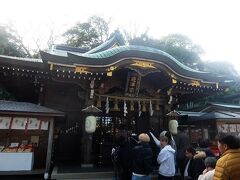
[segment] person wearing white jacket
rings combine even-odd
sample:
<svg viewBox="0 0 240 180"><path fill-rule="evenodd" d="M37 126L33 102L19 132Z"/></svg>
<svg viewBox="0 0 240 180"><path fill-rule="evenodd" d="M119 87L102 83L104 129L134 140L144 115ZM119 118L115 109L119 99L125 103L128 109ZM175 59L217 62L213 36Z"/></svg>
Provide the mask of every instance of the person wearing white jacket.
<svg viewBox="0 0 240 180"><path fill-rule="evenodd" d="M165 136L160 137L160 141L162 149L159 153L157 160L158 163L160 164L159 169L158 180L172 180L175 174L175 159L174 161L175 154L175 150L171 147L170 143L171 139L171 135L168 131L165 135Z"/></svg>

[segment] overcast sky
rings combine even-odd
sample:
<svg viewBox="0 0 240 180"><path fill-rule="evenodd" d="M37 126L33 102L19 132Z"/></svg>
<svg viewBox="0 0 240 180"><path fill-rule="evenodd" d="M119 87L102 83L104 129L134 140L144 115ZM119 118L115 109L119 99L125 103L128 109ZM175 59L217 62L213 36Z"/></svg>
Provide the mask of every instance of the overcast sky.
<svg viewBox="0 0 240 180"><path fill-rule="evenodd" d="M0 20L0 24L12 23L18 30L20 35L24 36L25 42L32 43L37 38L41 37L42 41L46 41L49 36L49 29L54 29L55 34L60 34L73 25L76 21L85 22L89 16L96 15L101 16L107 20L111 18L111 29L122 28L132 31L136 27L139 32L144 32L145 28L149 28L149 35L156 38L160 38L171 33L178 33L183 34L191 38L194 43L198 44L204 49L205 54L201 59L214 61L215 60L228 61L234 64L237 70L240 72L240 57L239 52L240 46L238 45L240 41L240 18L239 1L235 0L118 0L120 1L112 0L6 0L1 1Z"/></svg>

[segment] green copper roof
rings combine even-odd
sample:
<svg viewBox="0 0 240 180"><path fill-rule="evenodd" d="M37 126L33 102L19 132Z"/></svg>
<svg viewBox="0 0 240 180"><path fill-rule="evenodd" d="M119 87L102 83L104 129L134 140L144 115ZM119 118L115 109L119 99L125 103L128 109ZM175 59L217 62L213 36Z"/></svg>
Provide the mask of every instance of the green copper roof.
<svg viewBox="0 0 240 180"><path fill-rule="evenodd" d="M114 37L112 37L112 38L103 43L95 48L94 48L91 50L85 53L88 54L94 53L100 51L101 51L101 49L105 48L107 46L112 43L112 42L114 39Z"/></svg>
<svg viewBox="0 0 240 180"><path fill-rule="evenodd" d="M125 45L125 42L120 32L118 31L117 30L111 38L100 45L85 53L87 54L98 53L98 52L106 50L111 48L116 44L120 46Z"/></svg>
<svg viewBox="0 0 240 180"><path fill-rule="evenodd" d="M173 57L167 53L157 49L143 46L129 45L125 45L127 46L121 46L112 48L107 50L92 54L90 54L86 53L79 55L83 57L89 58L90 61L92 59L90 58L97 59L101 60L101 59L110 57L116 54L126 51L138 51L152 53L156 54L160 54L166 56L176 63L177 64L183 68L189 71L201 73L208 73L206 72L198 71L191 68L183 64ZM73 53L73 54L78 55L77 53Z"/></svg>

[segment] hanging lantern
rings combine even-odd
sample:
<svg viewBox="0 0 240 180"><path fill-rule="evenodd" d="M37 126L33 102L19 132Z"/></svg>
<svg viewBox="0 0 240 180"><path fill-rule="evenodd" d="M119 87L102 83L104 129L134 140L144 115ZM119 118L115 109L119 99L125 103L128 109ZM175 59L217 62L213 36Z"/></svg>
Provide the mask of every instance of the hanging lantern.
<svg viewBox="0 0 240 180"><path fill-rule="evenodd" d="M131 101L130 104L130 111L134 111L134 101Z"/></svg>
<svg viewBox="0 0 240 180"><path fill-rule="evenodd" d="M96 129L96 117L91 115L92 116L87 116L85 120L85 131L88 133L94 133Z"/></svg>
<svg viewBox="0 0 240 180"><path fill-rule="evenodd" d="M101 97L99 95L99 98L98 98L96 107L101 108Z"/></svg>

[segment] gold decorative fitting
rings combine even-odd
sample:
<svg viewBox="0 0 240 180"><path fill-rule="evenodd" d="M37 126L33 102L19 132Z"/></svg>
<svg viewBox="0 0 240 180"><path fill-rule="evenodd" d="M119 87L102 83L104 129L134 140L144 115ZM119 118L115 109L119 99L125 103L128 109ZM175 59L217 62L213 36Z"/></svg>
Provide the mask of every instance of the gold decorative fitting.
<svg viewBox="0 0 240 180"><path fill-rule="evenodd" d="M117 67L116 66L112 66L106 69L106 71L109 71L107 72L112 71L113 71L117 69Z"/></svg>
<svg viewBox="0 0 240 180"><path fill-rule="evenodd" d="M177 80L176 79L172 79L172 83L175 84L177 83Z"/></svg>
<svg viewBox="0 0 240 180"><path fill-rule="evenodd" d="M112 48L121 46L117 43L115 43L112 47Z"/></svg>
<svg viewBox="0 0 240 180"><path fill-rule="evenodd" d="M155 64L150 62L144 61L142 61L134 60L134 63L130 65L132 66L136 66L142 68L157 69L154 65Z"/></svg>
<svg viewBox="0 0 240 180"><path fill-rule="evenodd" d="M107 71L107 76L111 76L110 77L112 76L112 71L108 72Z"/></svg>
<svg viewBox="0 0 240 180"><path fill-rule="evenodd" d="M91 72L87 70L89 69L85 67L81 67L77 66L75 69L75 72L80 73L85 73L86 74Z"/></svg>
<svg viewBox="0 0 240 180"><path fill-rule="evenodd" d="M190 85L195 86L200 86L201 85L199 81L193 81L195 80L191 81L192 82L188 84Z"/></svg>

